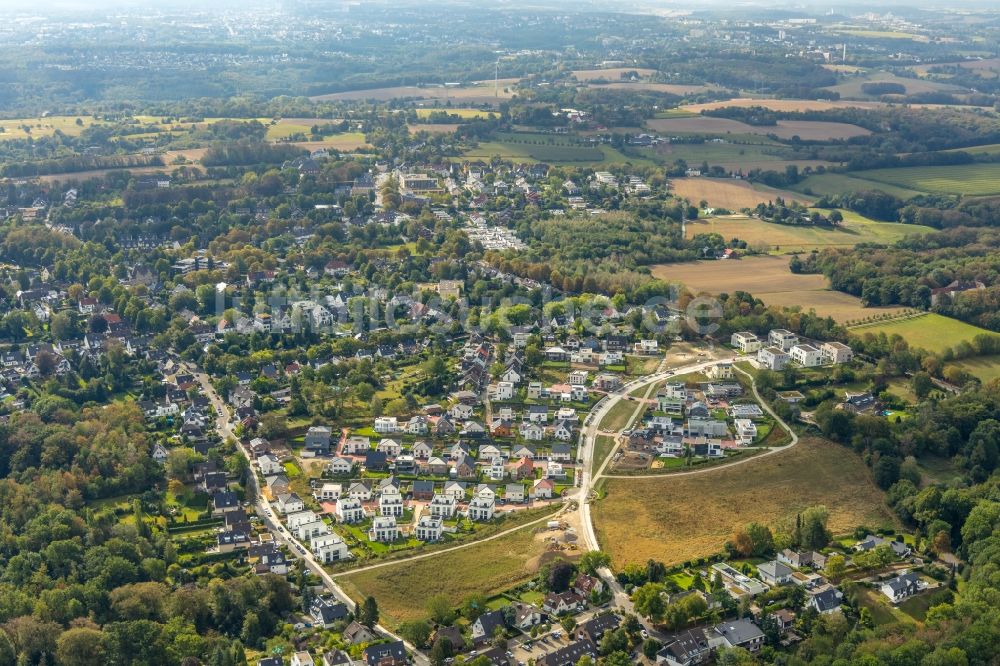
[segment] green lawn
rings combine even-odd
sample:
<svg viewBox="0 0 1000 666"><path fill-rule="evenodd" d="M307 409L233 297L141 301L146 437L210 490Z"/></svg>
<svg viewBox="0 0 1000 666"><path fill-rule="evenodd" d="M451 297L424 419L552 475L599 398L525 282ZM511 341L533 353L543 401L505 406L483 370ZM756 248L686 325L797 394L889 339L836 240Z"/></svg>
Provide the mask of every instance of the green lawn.
<svg viewBox="0 0 1000 666"><path fill-rule="evenodd" d="M596 472L606 458L610 453L614 445L614 437L603 435L598 435L595 440L594 449L594 454L592 460L592 472Z"/></svg>
<svg viewBox="0 0 1000 666"><path fill-rule="evenodd" d="M884 333L888 336L899 334L913 347L922 348L930 352L939 353L947 347L951 347L963 340L968 341L980 334L992 334L989 331L958 320L932 313L928 313L917 317L867 324L850 328L852 334L862 336L867 333Z"/></svg>
<svg viewBox="0 0 1000 666"><path fill-rule="evenodd" d="M504 159L532 162L592 164L622 164L628 162L633 164L652 165L651 161L642 157L632 158L607 145L593 146L583 143L574 135L558 135L522 132L497 133L495 140L480 142L477 147L466 152L463 158L488 160L494 156L499 156Z"/></svg>
<svg viewBox="0 0 1000 666"><path fill-rule="evenodd" d="M981 380L984 384L1000 378L1000 355L987 356L965 359L954 362L948 365L957 366Z"/></svg>
<svg viewBox="0 0 1000 666"><path fill-rule="evenodd" d="M913 189L892 185L882 182L876 183L872 181L850 175L829 172L810 176L789 188L796 191L817 196L827 195L831 196L877 189L894 196L907 200L924 193Z"/></svg>
<svg viewBox="0 0 1000 666"><path fill-rule="evenodd" d="M913 167L881 169L853 172L853 176L863 179L931 193L974 195L986 195L1000 193L1000 164L993 163L944 166Z"/></svg>
<svg viewBox="0 0 1000 666"><path fill-rule="evenodd" d="M444 113L464 119L469 119L480 118L484 119L498 115L495 113L472 108L420 108L416 110L417 118L425 119L436 113Z"/></svg>

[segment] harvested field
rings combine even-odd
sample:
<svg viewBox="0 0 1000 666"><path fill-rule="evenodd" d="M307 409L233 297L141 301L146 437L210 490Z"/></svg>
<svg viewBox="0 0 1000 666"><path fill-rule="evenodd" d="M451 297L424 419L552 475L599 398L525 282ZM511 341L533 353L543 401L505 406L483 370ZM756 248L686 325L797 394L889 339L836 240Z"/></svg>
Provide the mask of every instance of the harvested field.
<svg viewBox="0 0 1000 666"><path fill-rule="evenodd" d="M704 110L733 107L739 107L744 108L757 106L776 111L789 112L822 111L849 107L872 108L883 106L883 104L876 102L868 102L813 100L768 99L739 98L735 99L698 104L686 105L680 108L695 113L699 113Z"/></svg>
<svg viewBox="0 0 1000 666"><path fill-rule="evenodd" d="M903 312L903 307L863 307L859 298L844 293L830 290L825 276L813 274L793 274L788 269L789 257L759 256L735 260L698 262L655 266L652 271L654 277L674 282L680 282L695 293L705 292L710 294L731 293L737 290L747 291L767 304L777 306L800 306L804 312L814 308L819 315L830 316L839 322L856 321L883 314L895 315Z"/></svg>
<svg viewBox="0 0 1000 666"><path fill-rule="evenodd" d="M818 121L779 120L776 125L766 126L757 126L730 119L706 116L683 118L665 118L648 120L647 124L650 128L661 133L672 134L753 134L765 136L773 135L783 139L790 139L796 135L804 140L815 140L819 141L851 138L871 134L869 130L852 124Z"/></svg>
<svg viewBox="0 0 1000 666"><path fill-rule="evenodd" d="M837 533L865 524L871 526L894 525L894 519L862 460L848 449L822 439L805 438L793 449L736 466L688 476L668 476L656 479L608 479L605 486L606 496L592 505L592 512L601 548L612 555L614 566L619 569L628 563L643 563L652 558L671 564L719 552L735 530L752 521L762 522L774 528L788 527L794 520L795 514L810 506L825 505L830 513L830 528Z"/></svg>
<svg viewBox="0 0 1000 666"><path fill-rule="evenodd" d="M797 201L805 205L813 204L813 198L792 191L774 189L740 180L732 180L697 177L691 178L679 178L670 180L671 190L676 196L687 199L695 204L703 200L707 201L710 206L725 208L731 210L740 210L744 208L753 208L760 203L766 203L780 197L788 202Z"/></svg>

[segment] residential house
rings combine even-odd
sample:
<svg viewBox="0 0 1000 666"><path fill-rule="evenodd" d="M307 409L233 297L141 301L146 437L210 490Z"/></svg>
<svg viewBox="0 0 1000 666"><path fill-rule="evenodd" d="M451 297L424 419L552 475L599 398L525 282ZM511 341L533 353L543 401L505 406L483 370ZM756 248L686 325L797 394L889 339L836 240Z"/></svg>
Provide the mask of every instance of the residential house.
<svg viewBox="0 0 1000 666"><path fill-rule="evenodd" d="M352 483L348 490L348 494L350 498L356 499L362 502L366 502L372 499L373 493L370 487L364 483L359 481L359 482Z"/></svg>
<svg viewBox="0 0 1000 666"><path fill-rule="evenodd" d="M575 666L584 656L588 657L592 660L596 660L598 651L596 646L592 641L585 639L575 641L550 653L543 655L535 660L535 666Z"/></svg>
<svg viewBox="0 0 1000 666"><path fill-rule="evenodd" d="M585 639L591 641L595 644L599 644L605 634L618 628L621 623L621 619L616 613L610 612L597 615L586 621L578 625L572 634L578 639Z"/></svg>
<svg viewBox="0 0 1000 666"><path fill-rule="evenodd" d="M406 666L409 662L409 658L405 646L402 641L393 641L395 642L371 645L365 648L363 655L366 666Z"/></svg>
<svg viewBox="0 0 1000 666"><path fill-rule="evenodd" d="M400 432L400 427L396 416L381 416L375 418L373 428L376 433L383 434L394 434Z"/></svg>
<svg viewBox="0 0 1000 666"><path fill-rule="evenodd" d="M328 426L312 426L306 431L304 445L306 450L318 455L329 455L332 431Z"/></svg>
<svg viewBox="0 0 1000 666"><path fill-rule="evenodd" d="M708 368L707 375L713 379L733 379L733 364L729 361L722 361Z"/></svg>
<svg viewBox="0 0 1000 666"><path fill-rule="evenodd" d="M790 351L798 342L798 337L793 333L784 329L772 329L768 335L768 345L778 348L786 352Z"/></svg>
<svg viewBox="0 0 1000 666"><path fill-rule="evenodd" d="M799 344L792 347L789 353L791 360L803 367L814 367L822 364L822 354L820 350L813 346L808 344Z"/></svg>
<svg viewBox="0 0 1000 666"><path fill-rule="evenodd" d="M504 498L507 503L523 503L525 500L525 492L524 485L520 483L509 483L505 485Z"/></svg>
<svg viewBox="0 0 1000 666"><path fill-rule="evenodd" d="M353 467L352 461L345 458L335 457L325 464L324 468L326 472L334 476L342 476L351 474Z"/></svg>
<svg viewBox="0 0 1000 666"><path fill-rule="evenodd" d="M303 502L296 493L286 493L279 495L276 499L275 504L279 512L286 515L303 511L305 507Z"/></svg>
<svg viewBox="0 0 1000 666"><path fill-rule="evenodd" d="M367 643L375 640L379 637L374 631L354 620L344 631L342 634L343 639L352 645L357 645L363 643Z"/></svg>
<svg viewBox="0 0 1000 666"><path fill-rule="evenodd" d="M899 575L894 578L883 583L880 588L881 592L894 604L898 603L918 593L922 588L918 574L914 572L910 572Z"/></svg>
<svg viewBox="0 0 1000 666"><path fill-rule="evenodd" d="M671 666L694 666L707 662L711 655L712 649L706 636L705 630L701 628L693 628L669 636L663 642L663 647L657 654L656 663Z"/></svg>
<svg viewBox="0 0 1000 666"><path fill-rule="evenodd" d="M435 494L435 485L433 481L429 480L418 479L413 481L411 487L411 495L414 500L425 501L430 501Z"/></svg>
<svg viewBox="0 0 1000 666"><path fill-rule="evenodd" d="M280 460L274 455L269 453L258 457L257 462L262 475L266 476L270 476L284 472L284 468Z"/></svg>
<svg viewBox="0 0 1000 666"><path fill-rule="evenodd" d="M745 354L753 353L761 348L762 344L759 338L753 333L744 331L732 334L730 344Z"/></svg>
<svg viewBox="0 0 1000 666"><path fill-rule="evenodd" d="M495 511L495 498L478 492L469 504L468 511L468 516L470 520L477 521L488 521L493 518Z"/></svg>
<svg viewBox="0 0 1000 666"><path fill-rule="evenodd" d="M573 591L566 591L561 593L557 593L551 592L547 593L543 601L542 609L551 615L562 615L579 611L585 607L585 601L580 595Z"/></svg>
<svg viewBox="0 0 1000 666"><path fill-rule="evenodd" d="M757 568L758 572L758 577L764 582L772 586L783 585L791 582L792 570L789 566L778 561L774 560L760 564Z"/></svg>
<svg viewBox="0 0 1000 666"><path fill-rule="evenodd" d="M604 592L604 585L602 581L599 577L583 574L579 574L574 582L572 589L584 599L589 599L593 593L599 595Z"/></svg>
<svg viewBox="0 0 1000 666"><path fill-rule="evenodd" d="M311 655L308 652L302 651L292 653L291 662L290 661L291 666L315 666L315 663Z"/></svg>
<svg viewBox="0 0 1000 666"><path fill-rule="evenodd" d="M764 634L755 624L748 619L736 619L714 626L709 635L709 643L714 646L730 648L740 647L752 653L758 652L764 643Z"/></svg>
<svg viewBox="0 0 1000 666"><path fill-rule="evenodd" d="M389 486L380 493L378 502L379 506L379 512L381 516L402 517L404 508L403 503L403 499L399 489L393 486Z"/></svg>
<svg viewBox="0 0 1000 666"><path fill-rule="evenodd" d="M385 454L389 458L394 458L400 455L402 448L399 442L390 438L382 438L376 448L377 451Z"/></svg>
<svg viewBox="0 0 1000 666"><path fill-rule="evenodd" d="M853 352L849 346L840 342L832 341L834 342L825 342L820 345L820 350L822 357L824 363L836 364L849 363L853 358Z"/></svg>
<svg viewBox="0 0 1000 666"><path fill-rule="evenodd" d="M342 453L351 455L366 454L371 448L371 444L369 438L361 436L350 436L344 443Z"/></svg>
<svg viewBox="0 0 1000 666"><path fill-rule="evenodd" d="M339 522L351 524L361 522L365 519L365 512L360 499L353 497L342 497L337 500L335 508L335 514Z"/></svg>
<svg viewBox="0 0 1000 666"><path fill-rule="evenodd" d="M433 448L426 442L421 440L414 443L411 449L411 452L415 459L424 460L429 459L433 453Z"/></svg>
<svg viewBox="0 0 1000 666"><path fill-rule="evenodd" d="M543 427L536 422L523 422L520 428L520 433L522 438L528 441L540 441L544 439L545 431Z"/></svg>
<svg viewBox="0 0 1000 666"><path fill-rule="evenodd" d="M397 540L400 536L400 531L394 516L378 516L373 519L372 525L369 531L369 540L381 542L391 542Z"/></svg>
<svg viewBox="0 0 1000 666"><path fill-rule="evenodd" d="M480 643L492 641L498 632L502 632L506 631L506 619L503 610L498 609L487 612L479 616L471 626L471 635L474 643Z"/></svg>
<svg viewBox="0 0 1000 666"><path fill-rule="evenodd" d="M427 507L428 511L432 517L450 519L455 515L457 508L457 498L453 495L435 493ZM464 487L461 494L464 498Z"/></svg>
<svg viewBox="0 0 1000 666"><path fill-rule="evenodd" d="M532 488L531 497L535 499L551 499L553 496L555 486L555 482L551 479L547 478L542 478L535 481Z"/></svg>
<svg viewBox="0 0 1000 666"><path fill-rule="evenodd" d="M339 602L335 602L323 597L318 597L312 603L309 614L313 620L314 626L328 628L337 622L344 620L348 617L349 611L346 605Z"/></svg>
<svg viewBox="0 0 1000 666"><path fill-rule="evenodd" d="M416 525L414 534L417 539L428 542L438 541L442 538L443 530L443 525L442 518L426 514L421 516Z"/></svg>
<svg viewBox="0 0 1000 666"><path fill-rule="evenodd" d="M750 419L735 419L734 423L735 437L735 441L742 446L748 446L752 444L757 435L757 429L755 424Z"/></svg>
<svg viewBox="0 0 1000 666"><path fill-rule="evenodd" d="M844 410L857 414L873 412L877 407L879 403L872 394L867 392L863 393L854 394L847 392L845 395L845 399L841 406Z"/></svg>
<svg viewBox="0 0 1000 666"><path fill-rule="evenodd" d="M789 355L784 351L777 347L760 348L757 353L757 362L764 368L774 371L783 371L789 361Z"/></svg>
<svg viewBox="0 0 1000 666"><path fill-rule="evenodd" d="M807 603L807 606L815 609L821 614L829 614L839 611L842 603L842 595L840 591L832 587L822 590L817 593L812 595Z"/></svg>

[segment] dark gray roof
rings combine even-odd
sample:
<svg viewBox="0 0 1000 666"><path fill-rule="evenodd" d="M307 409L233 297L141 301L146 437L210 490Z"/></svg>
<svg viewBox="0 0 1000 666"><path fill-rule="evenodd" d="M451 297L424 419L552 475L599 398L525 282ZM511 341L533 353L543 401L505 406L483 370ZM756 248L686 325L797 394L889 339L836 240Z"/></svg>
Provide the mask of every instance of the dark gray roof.
<svg viewBox="0 0 1000 666"><path fill-rule="evenodd" d="M739 619L717 625L713 630L726 639L732 645L736 646L748 643L763 636L763 632L754 624L746 619Z"/></svg>

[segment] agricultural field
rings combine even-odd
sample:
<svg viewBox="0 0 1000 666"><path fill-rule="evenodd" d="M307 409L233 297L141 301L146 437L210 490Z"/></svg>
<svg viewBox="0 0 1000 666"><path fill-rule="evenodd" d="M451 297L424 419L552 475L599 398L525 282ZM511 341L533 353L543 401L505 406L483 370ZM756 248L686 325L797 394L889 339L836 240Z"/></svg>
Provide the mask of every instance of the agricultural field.
<svg viewBox="0 0 1000 666"><path fill-rule="evenodd" d="M686 230L688 238L700 233L718 233L726 239L738 238L753 246L760 244L772 245L782 253L795 252L804 252L831 247L852 247L860 243L892 243L909 235L934 232L930 227L897 223L877 222L847 210L841 210L845 221L837 228L785 225L774 224L755 218L738 215L706 218L688 222Z"/></svg>
<svg viewBox="0 0 1000 666"><path fill-rule="evenodd" d="M16 139L37 138L51 136L58 131L70 136L78 136L85 128L95 125L104 125L105 123L90 116L48 116L46 117L12 119L0 120L0 141ZM76 124L79 117L81 124Z"/></svg>
<svg viewBox="0 0 1000 666"><path fill-rule="evenodd" d="M924 192L935 193L972 195L987 195L1000 193L1000 164L990 163L943 166L913 167L868 170L851 173L855 177Z"/></svg>
<svg viewBox="0 0 1000 666"><path fill-rule="evenodd" d="M827 172L828 173L809 175L791 188L804 193L819 196L833 196L876 189L904 200L904 201L926 193L915 190L865 179L856 176L839 173Z"/></svg>
<svg viewBox="0 0 1000 666"><path fill-rule="evenodd" d="M457 123L408 123L407 126L409 133L414 134L423 131L433 134L450 134L456 131L461 126Z"/></svg>
<svg viewBox="0 0 1000 666"><path fill-rule="evenodd" d="M317 150L321 148L345 151L354 150L361 148L369 147L363 132L346 132L325 136L322 140L315 141L293 142L293 145L299 146L311 150Z"/></svg>
<svg viewBox="0 0 1000 666"><path fill-rule="evenodd" d="M419 108L415 110L418 118L424 119L429 117L436 113L444 113L468 120L471 119L487 119L498 116L492 112L471 108L448 108Z"/></svg>
<svg viewBox="0 0 1000 666"><path fill-rule="evenodd" d="M631 68L624 67L620 68L597 69L587 70L575 70L571 72L573 76L577 81L584 82L588 82L604 80L616 82L621 80L621 76L626 73L635 72L641 77L646 77L650 76L656 72L656 70L647 68Z"/></svg>
<svg viewBox="0 0 1000 666"><path fill-rule="evenodd" d="M794 164L801 169L807 167L829 166L833 163L819 160L789 158L789 150L765 138L758 142L747 142L663 143L653 147L641 149L641 153L659 161L666 163L683 160L693 167L706 162L711 166L720 166L729 171L747 171L755 169L784 171L786 165Z"/></svg>
<svg viewBox="0 0 1000 666"><path fill-rule="evenodd" d="M985 79L995 79L1000 77L1000 58L985 58L980 60L974 60L946 63L938 63L914 66L909 68L920 76L926 76L930 75L930 69L936 67L953 67L957 66L975 73L978 76ZM939 74L936 76L943 76Z"/></svg>
<svg viewBox="0 0 1000 666"><path fill-rule="evenodd" d="M626 156L609 145L592 146L583 144L566 136L514 132L497 134L495 140L482 142L464 154L462 159L481 159L487 161L497 155L505 159L524 162L570 163L583 164L608 164L629 162L633 164L652 165L652 161L642 158L633 158Z"/></svg>
<svg viewBox="0 0 1000 666"><path fill-rule="evenodd" d="M859 102L845 101L776 99L736 98L728 100L680 106L681 110L696 114L704 110L733 107L747 108L752 107L761 107L775 111L788 112L823 111L849 107L872 108L884 105L877 102Z"/></svg>
<svg viewBox="0 0 1000 666"><path fill-rule="evenodd" d="M913 347L937 353L962 341L969 341L979 334L992 334L988 330L954 319L933 313L927 313L917 316L857 326L850 329L851 334L862 336L868 333L878 334L883 332L888 336L899 334Z"/></svg>
<svg viewBox="0 0 1000 666"><path fill-rule="evenodd" d="M401 623L426 617L425 603L430 596L445 595L456 607L464 598L477 593L491 596L515 586L532 577L544 562L559 555L549 551L545 540L546 530L536 534L536 528L526 528L500 538L436 556L392 565L354 574L346 574L338 579L348 593L359 599L371 594L377 598L383 621L390 627L397 627ZM453 575L440 575L450 571Z"/></svg>
<svg viewBox="0 0 1000 666"><path fill-rule="evenodd" d="M752 521L764 522L774 528L788 527L794 520L795 514L810 506L825 505L831 514L829 526L835 533L849 530L860 524L873 526L894 525L894 519L863 461L848 449L819 438L807 437L790 450L735 466L699 474L652 479L608 478L605 486L606 496L591 506L601 548L610 553L616 568L632 563L643 563L652 558L671 564L720 552L735 530Z"/></svg>
<svg viewBox="0 0 1000 666"><path fill-rule="evenodd" d="M467 104L484 104L494 103L501 99L510 99L515 93L513 87L520 80L516 78L503 78L498 81L499 90L495 95L494 80L482 81L467 85L459 86L430 85L426 86L401 86L355 90L314 96L310 99L315 101L364 100L386 101L399 98L433 99L445 102L449 100L460 100Z"/></svg>
<svg viewBox="0 0 1000 666"><path fill-rule="evenodd" d="M652 129L662 133L675 134L747 134L767 136L773 135L783 139L790 139L796 135L804 140L812 140L821 141L850 138L870 135L869 130L852 124L820 121L792 120L779 120L776 125L764 126L757 126L730 119L707 116L654 119L647 121L647 125Z"/></svg>
<svg viewBox="0 0 1000 666"><path fill-rule="evenodd" d="M618 82L614 83L601 84L591 83L588 87L592 88L609 89L638 92L652 92L683 96L718 90L719 88L709 85L677 84L632 82Z"/></svg>
<svg viewBox="0 0 1000 666"><path fill-rule="evenodd" d="M827 90L838 92L842 98L849 98L872 99L873 97L863 92L862 87L864 83L896 83L904 86L906 93L911 95L916 94L933 92L960 93L969 92L964 88L949 84L941 83L924 79L918 79L902 77L886 72L875 72L862 76L851 77L843 83L825 88Z"/></svg>
<svg viewBox="0 0 1000 666"><path fill-rule="evenodd" d="M652 268L654 277L683 284L695 293L704 292L715 294L740 290L747 291L770 306L800 306L805 311L815 309L818 314L832 317L839 322L856 321L879 315L899 315L904 309L896 307L864 307L856 297L829 289L826 277L815 274L793 274L788 269L789 258L778 256L757 256L736 260L712 261L662 265Z"/></svg>
<svg viewBox="0 0 1000 666"><path fill-rule="evenodd" d="M742 180L699 177L677 178L669 180L671 191L676 197L685 198L696 205L704 199L712 207L739 210L746 208L753 208L759 204L771 202L780 197L788 202L795 201L809 206L814 201L811 197L787 190L776 189Z"/></svg>

